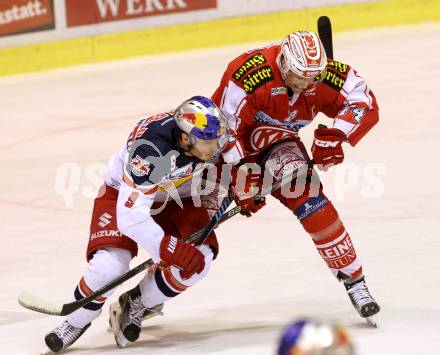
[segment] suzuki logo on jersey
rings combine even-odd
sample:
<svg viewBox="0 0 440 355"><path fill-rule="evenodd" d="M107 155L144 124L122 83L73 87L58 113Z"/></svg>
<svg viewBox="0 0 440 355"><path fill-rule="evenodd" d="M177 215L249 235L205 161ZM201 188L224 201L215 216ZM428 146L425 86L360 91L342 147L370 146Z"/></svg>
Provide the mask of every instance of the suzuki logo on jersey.
<svg viewBox="0 0 440 355"><path fill-rule="evenodd" d="M251 134L251 145L254 150L261 150L266 147L274 143L285 139L288 137L297 137L296 134L288 130L282 128L262 126L255 129Z"/></svg>
<svg viewBox="0 0 440 355"><path fill-rule="evenodd" d="M107 237L122 237L122 235L120 231L118 230L104 230L102 231L101 231L91 234L90 237L91 240L98 238Z"/></svg>
<svg viewBox="0 0 440 355"><path fill-rule="evenodd" d="M112 216L108 213L104 213L99 217L99 221L98 226L101 226L99 227L103 228L109 224L111 223Z"/></svg>

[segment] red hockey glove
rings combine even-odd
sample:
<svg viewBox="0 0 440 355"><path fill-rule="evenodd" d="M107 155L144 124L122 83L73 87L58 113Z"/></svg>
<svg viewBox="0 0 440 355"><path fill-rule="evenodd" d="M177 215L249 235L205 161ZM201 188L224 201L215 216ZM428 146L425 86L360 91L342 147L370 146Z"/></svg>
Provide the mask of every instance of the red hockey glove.
<svg viewBox="0 0 440 355"><path fill-rule="evenodd" d="M234 197L236 204L241 207L240 213L247 217L251 217L252 213L255 213L266 205L265 197L258 197L257 193L260 189L261 183L261 175L253 173L251 169L247 169L246 165L241 165L239 169L233 167L231 172L232 176L232 186L231 191Z"/></svg>
<svg viewBox="0 0 440 355"><path fill-rule="evenodd" d="M330 166L335 165L342 163L344 156L342 145L346 138L345 134L341 130L334 128L319 128L315 130L314 135L315 138L311 149L314 160L316 164L321 165L323 170L327 170Z"/></svg>
<svg viewBox="0 0 440 355"><path fill-rule="evenodd" d="M181 278L187 279L197 273L201 273L205 266L204 256L197 248L190 244L182 241L173 236L165 235L160 244L160 256L163 262L181 269Z"/></svg>

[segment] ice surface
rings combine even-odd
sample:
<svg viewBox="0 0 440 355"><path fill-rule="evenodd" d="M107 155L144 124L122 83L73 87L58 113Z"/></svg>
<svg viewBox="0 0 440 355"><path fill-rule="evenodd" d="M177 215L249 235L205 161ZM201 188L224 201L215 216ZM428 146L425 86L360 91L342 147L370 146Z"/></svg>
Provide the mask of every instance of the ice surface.
<svg viewBox="0 0 440 355"><path fill-rule="evenodd" d="M277 202L270 199L267 207L250 220L238 216L218 229L221 253L206 280L164 306L165 316L146 321L140 340L123 354L273 354L282 326L301 315L340 320L348 326L361 355L434 355L440 353L440 280L439 173L440 129L438 85L440 81L440 25L424 25L350 33L336 36L334 40L336 58L353 65L369 82L380 102L381 123L355 148L346 147L346 165L323 176L325 190L338 209L363 261L370 289L382 306L378 329L369 328L356 314L342 286L334 280L295 218ZM97 190L90 169L99 169L126 138L133 125L141 115L174 108L182 100L194 94L211 95L228 61L255 44L130 60L0 79L0 169L1 249L0 278L0 354L38 354L44 345L43 336L60 322L61 318L34 313L18 305L16 298L20 292L26 290L57 303L69 302L85 267L85 252L93 193ZM69 352L73 354L120 354L107 327L107 303L103 314ZM366 198L371 182L365 172L369 164L375 164L385 173L378 176L385 192L376 198ZM77 167L68 177L69 185L55 184L58 167L68 162ZM308 147L316 122L302 133ZM76 192L65 200L56 192L70 187ZM358 183L346 192L341 181ZM117 294L133 285L137 279L118 289ZM148 256L142 252L135 265Z"/></svg>

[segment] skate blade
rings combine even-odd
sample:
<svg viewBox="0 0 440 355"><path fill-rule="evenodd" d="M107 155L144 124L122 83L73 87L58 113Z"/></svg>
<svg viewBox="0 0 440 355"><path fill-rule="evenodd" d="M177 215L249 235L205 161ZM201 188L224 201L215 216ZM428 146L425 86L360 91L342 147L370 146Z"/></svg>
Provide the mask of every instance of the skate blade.
<svg viewBox="0 0 440 355"><path fill-rule="evenodd" d="M41 350L40 355L45 355L54 354L47 346L45 347Z"/></svg>
<svg viewBox="0 0 440 355"><path fill-rule="evenodd" d="M120 323L121 309L119 303L120 302L116 302L111 305L109 310L110 314L109 322L110 330L113 332L116 344L119 348L124 348L128 343L128 341L124 336L120 328Z"/></svg>
<svg viewBox="0 0 440 355"><path fill-rule="evenodd" d="M115 334L115 341L119 349L120 348L125 348L128 343L128 340L126 339L121 331L119 331L118 334Z"/></svg>
<svg viewBox="0 0 440 355"><path fill-rule="evenodd" d="M375 328L378 328L378 325L375 319L371 316L370 317L366 317L365 319L369 325Z"/></svg>
<svg viewBox="0 0 440 355"><path fill-rule="evenodd" d="M144 321L150 319L157 316L162 316L165 314L159 310L160 311L150 312L148 315L144 316L145 317L141 320Z"/></svg>
<svg viewBox="0 0 440 355"><path fill-rule="evenodd" d="M143 322L145 320L147 320L156 316L163 316L164 314L163 312L159 311L158 312L152 313L151 313L143 318ZM109 332L113 333L113 329L109 318L109 325L106 329L107 332Z"/></svg>
<svg viewBox="0 0 440 355"><path fill-rule="evenodd" d="M119 327L119 322L121 311L121 307L120 309L119 303L114 303L110 306L109 311L109 315L110 313L109 320L109 325L112 331L115 335L119 332L120 328Z"/></svg>
<svg viewBox="0 0 440 355"><path fill-rule="evenodd" d="M110 329L113 333L115 337L115 341L120 331L120 322L121 310L120 306L118 302L111 304L109 311L110 315L109 320L109 327Z"/></svg>

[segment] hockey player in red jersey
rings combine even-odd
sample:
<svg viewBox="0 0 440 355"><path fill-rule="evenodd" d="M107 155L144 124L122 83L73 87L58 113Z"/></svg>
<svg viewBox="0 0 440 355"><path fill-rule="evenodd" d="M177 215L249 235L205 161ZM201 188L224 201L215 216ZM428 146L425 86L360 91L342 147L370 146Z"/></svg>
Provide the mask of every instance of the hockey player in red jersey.
<svg viewBox="0 0 440 355"><path fill-rule="evenodd" d="M147 274L136 287L120 296L119 301L112 305L110 321L118 347L123 347L139 337L141 321L161 313L163 303L178 295L205 277L209 270L212 261L218 253L218 244L214 233L210 234L205 244L196 247L184 242L184 238L204 227L210 220L205 208L194 206L191 196L191 181L206 167L206 163L221 152L227 140L227 122L222 112L207 97L197 96L184 102L175 111L156 115L141 120L130 135L128 141L110 160L104 186L95 200L90 230L90 236L86 254L88 266L74 292L74 299L80 300L128 271L130 260L137 255L138 245L146 249L154 262L169 267L160 267L153 273ZM76 341L100 314L105 301L112 294L112 290L66 317L62 324L46 335L45 342L52 351L60 353ZM173 201L167 198L175 192Z"/></svg>
<svg viewBox="0 0 440 355"><path fill-rule="evenodd" d="M266 168L276 182L281 182L282 178L310 160L307 152L298 135L299 130L310 123L320 111L334 120L332 128L317 128L314 133L314 140L311 150L314 162L324 171L331 166L344 162L343 144L356 145L378 121L378 108L375 97L366 83L351 66L326 57L323 45L316 33L304 31L290 33L282 42L246 52L230 62L212 99L227 116L229 127L236 131L238 139L227 147L223 155L226 162L233 163L245 158L247 162L256 161L263 156L268 156ZM367 318L379 312L380 307L370 294L366 284L361 264L350 237L333 205L324 193L316 171L309 169L304 186L296 186L294 195L287 196L280 187L271 191L272 195L293 212L312 239L319 253L337 279L343 281L352 303L361 316ZM238 202L246 214L254 213L264 205L264 199L246 198ZM212 207L212 201L208 201L205 206Z"/></svg>

